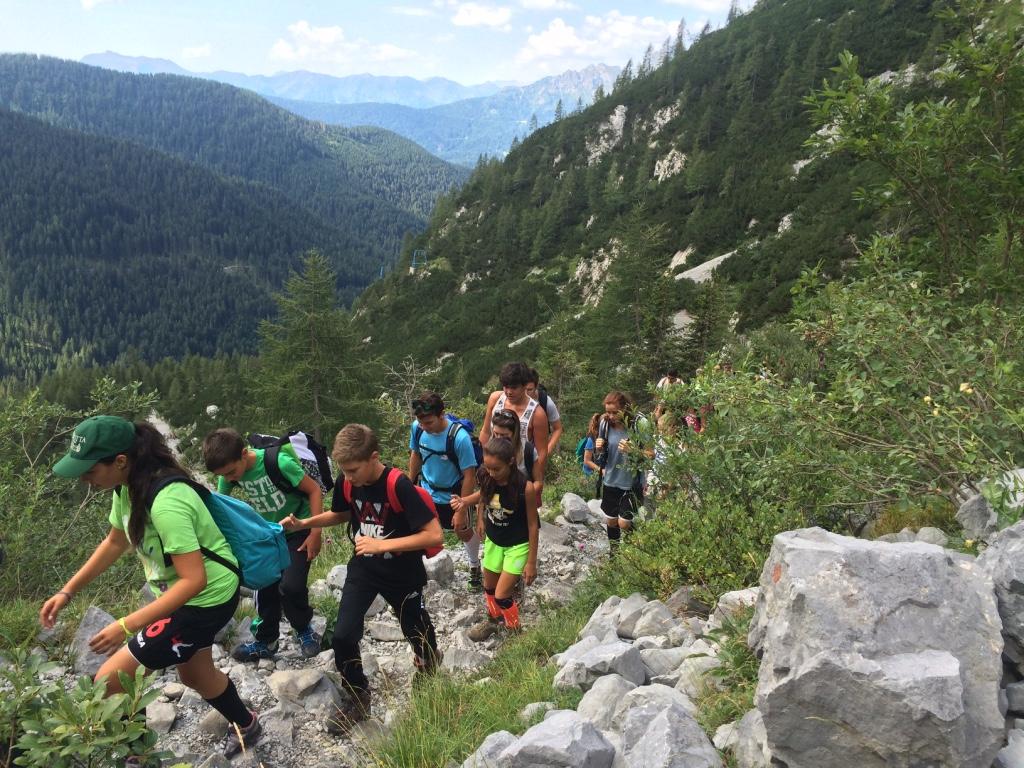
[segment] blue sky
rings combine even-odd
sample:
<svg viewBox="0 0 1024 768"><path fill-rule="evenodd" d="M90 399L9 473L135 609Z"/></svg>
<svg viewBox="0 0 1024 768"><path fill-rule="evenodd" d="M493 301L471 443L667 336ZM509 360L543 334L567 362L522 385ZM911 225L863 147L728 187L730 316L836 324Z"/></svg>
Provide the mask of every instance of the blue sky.
<svg viewBox="0 0 1024 768"><path fill-rule="evenodd" d="M0 0L0 51L39 53L77 60L87 54L109 50L128 55L170 59L192 71L230 70L259 75L301 69L340 76L364 73L425 77L442 76L467 84L493 80L527 81L596 63L622 65L630 58L639 59L650 42L657 52L665 38L673 35L681 17L693 33L707 21L719 26L727 11L730 0L398 0L392 3L314 0L42 0Z"/></svg>

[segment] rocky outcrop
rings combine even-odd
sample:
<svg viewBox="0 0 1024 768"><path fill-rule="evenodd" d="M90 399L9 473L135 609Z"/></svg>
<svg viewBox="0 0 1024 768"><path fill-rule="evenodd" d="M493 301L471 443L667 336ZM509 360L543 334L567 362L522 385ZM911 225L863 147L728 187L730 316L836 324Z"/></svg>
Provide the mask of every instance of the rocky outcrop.
<svg viewBox="0 0 1024 768"><path fill-rule="evenodd" d="M750 642L763 655L755 702L762 715L771 754L791 768L863 768L924 765L989 766L1003 743L1002 713L999 706L1001 625L990 577L971 558L922 543L890 544L843 537L816 528L778 534L764 569Z"/></svg>

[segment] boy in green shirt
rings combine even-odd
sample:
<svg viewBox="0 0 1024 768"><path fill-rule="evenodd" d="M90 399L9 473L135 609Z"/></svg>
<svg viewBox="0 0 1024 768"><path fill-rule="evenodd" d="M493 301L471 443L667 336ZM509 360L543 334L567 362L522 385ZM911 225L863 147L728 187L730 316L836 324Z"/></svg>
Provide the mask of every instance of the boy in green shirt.
<svg viewBox="0 0 1024 768"><path fill-rule="evenodd" d="M300 520L323 512L322 492L318 483L306 475L300 463L284 451L276 453L280 474L292 487L290 493L278 488L268 474L265 463L265 449L251 449L234 429L221 428L209 434L203 442L204 461L208 470L218 477L217 491L228 494L236 487L242 487L255 511L269 521L278 522L290 516ZM273 658L278 646L279 628L282 612L295 631L304 657L309 658L320 653L320 638L310 624L314 612L309 603L307 581L311 562L319 553L321 546L321 530L291 532L286 536L291 562L279 582L259 590L255 598L258 618L254 623L254 641L240 643L231 654L236 660L245 661Z"/></svg>

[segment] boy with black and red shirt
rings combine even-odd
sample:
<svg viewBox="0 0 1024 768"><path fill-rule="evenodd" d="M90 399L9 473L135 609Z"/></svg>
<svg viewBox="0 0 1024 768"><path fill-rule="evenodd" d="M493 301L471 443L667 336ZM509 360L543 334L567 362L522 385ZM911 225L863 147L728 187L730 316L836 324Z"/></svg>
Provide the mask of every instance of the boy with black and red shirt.
<svg viewBox="0 0 1024 768"><path fill-rule="evenodd" d="M332 455L344 474L344 481L336 485L330 511L302 520L288 518L281 523L288 531L353 522L355 550L348 567L332 641L337 668L350 695L349 703L329 716L326 725L332 733L346 733L353 723L369 717L371 699L368 681L363 671L359 644L363 634L365 613L379 593L391 606L415 654L414 663L420 672L433 672L440 660L434 629L423 602L422 589L427 580L422 558L424 550L442 545L443 534L436 516L404 473L381 462L377 437L368 426L350 423L337 434Z"/></svg>

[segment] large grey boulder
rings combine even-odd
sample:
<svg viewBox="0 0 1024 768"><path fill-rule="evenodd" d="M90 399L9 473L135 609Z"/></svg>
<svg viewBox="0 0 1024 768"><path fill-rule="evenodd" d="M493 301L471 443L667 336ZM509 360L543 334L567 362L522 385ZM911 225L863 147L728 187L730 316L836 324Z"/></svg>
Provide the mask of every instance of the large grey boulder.
<svg viewBox="0 0 1024 768"><path fill-rule="evenodd" d="M632 645L618 640L604 643L567 662L556 674L553 683L557 688L570 688L575 687L585 691L590 688L600 676L615 673L637 685L642 685L646 680L646 671L638 650Z"/></svg>
<svg viewBox="0 0 1024 768"><path fill-rule="evenodd" d="M990 545L977 559L977 564L992 578L1009 655L1017 661L1024 661L1024 520L999 532L993 539Z"/></svg>
<svg viewBox="0 0 1024 768"><path fill-rule="evenodd" d="M587 522L590 516L590 511L586 501L576 494L571 493L567 493L563 495L561 502L561 509L562 515L569 523L583 523Z"/></svg>
<svg viewBox="0 0 1024 768"><path fill-rule="evenodd" d="M545 720L529 729L518 739L503 750L497 757L495 764L501 768L610 768L615 754L615 749L605 736L592 724L571 710L561 710L550 714Z"/></svg>
<svg viewBox="0 0 1024 768"><path fill-rule="evenodd" d="M722 764L719 754L691 713L678 703L661 701L652 699L631 708L626 712L621 729L621 747L626 768L719 768Z"/></svg>
<svg viewBox="0 0 1024 768"><path fill-rule="evenodd" d="M577 706L577 713L594 724L603 731L616 730L618 717L618 709L626 695L638 687L618 674L613 673L599 678L584 695Z"/></svg>
<svg viewBox="0 0 1024 768"><path fill-rule="evenodd" d="M71 644L71 651L74 657L74 671L80 675L95 676L102 665L109 656L94 653L89 646L89 640L99 632L115 621L115 617L95 606L90 606L83 615Z"/></svg>
<svg viewBox="0 0 1024 768"><path fill-rule="evenodd" d="M1002 744L1004 718L999 706L1002 643L1001 624L990 579L974 560L925 543L888 544L845 537L814 528L778 534L762 573L760 593L748 641L763 654L755 703L762 714L772 756L792 768L907 768L932 765L988 768Z"/></svg>

